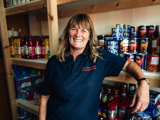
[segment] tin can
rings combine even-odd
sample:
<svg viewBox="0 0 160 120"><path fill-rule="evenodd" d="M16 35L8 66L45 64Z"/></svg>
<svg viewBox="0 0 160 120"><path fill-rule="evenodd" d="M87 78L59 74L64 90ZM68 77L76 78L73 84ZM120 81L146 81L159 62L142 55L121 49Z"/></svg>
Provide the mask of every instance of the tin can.
<svg viewBox="0 0 160 120"><path fill-rule="evenodd" d="M119 37L117 38L122 37L123 37L123 28L112 28L112 36L115 37Z"/></svg>
<svg viewBox="0 0 160 120"><path fill-rule="evenodd" d="M148 40L148 38L141 38L140 41L140 52L145 53L149 52L148 51L149 38Z"/></svg>
<svg viewBox="0 0 160 120"><path fill-rule="evenodd" d="M157 25L151 25L149 26L148 27L148 35L146 35L150 38L155 38L159 37L159 26Z"/></svg>
<svg viewBox="0 0 160 120"><path fill-rule="evenodd" d="M121 41L120 42L120 53L124 53L128 51L129 44L129 40L126 38L125 38Z"/></svg>
<svg viewBox="0 0 160 120"><path fill-rule="evenodd" d="M143 25L138 27L139 35L140 38L147 37L147 32L148 30L146 25Z"/></svg>
<svg viewBox="0 0 160 120"><path fill-rule="evenodd" d="M138 49L138 40L140 39L136 38L130 38L129 41L129 52L132 53L137 53Z"/></svg>
<svg viewBox="0 0 160 120"><path fill-rule="evenodd" d="M139 66L141 67L141 69L146 70L147 70L148 58L149 57L145 54L144 54L138 53L140 54L136 54L136 60L135 61L138 65Z"/></svg>
<svg viewBox="0 0 160 120"><path fill-rule="evenodd" d="M160 56L158 55L148 55L148 69L146 70L156 72L160 71L159 70L159 66L160 62L159 64L160 60Z"/></svg>
<svg viewBox="0 0 160 120"><path fill-rule="evenodd" d="M151 39L151 53L154 54L159 54L160 52L160 39L158 38L155 38Z"/></svg>
<svg viewBox="0 0 160 120"><path fill-rule="evenodd" d="M135 55L131 53L126 53L125 56L126 59L129 60L134 61L135 57Z"/></svg>
<svg viewBox="0 0 160 120"><path fill-rule="evenodd" d="M99 35L98 37L97 35L98 41L98 45L103 47L104 45L104 35Z"/></svg>
<svg viewBox="0 0 160 120"><path fill-rule="evenodd" d="M125 24L116 24L116 28L125 28Z"/></svg>
<svg viewBox="0 0 160 120"><path fill-rule="evenodd" d="M138 27L132 26L130 26L130 38L138 38Z"/></svg>
<svg viewBox="0 0 160 120"><path fill-rule="evenodd" d="M118 41L108 41L107 43L107 47L108 51L116 55L118 55L118 50L119 48Z"/></svg>
<svg viewBox="0 0 160 120"><path fill-rule="evenodd" d="M123 31L123 34L124 38L128 38L130 34L130 25L125 25L125 27Z"/></svg>

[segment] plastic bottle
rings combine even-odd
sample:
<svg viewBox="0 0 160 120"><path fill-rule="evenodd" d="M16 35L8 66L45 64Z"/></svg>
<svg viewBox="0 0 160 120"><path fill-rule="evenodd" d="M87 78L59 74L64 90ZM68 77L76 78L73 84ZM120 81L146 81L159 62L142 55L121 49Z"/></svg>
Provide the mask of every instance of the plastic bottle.
<svg viewBox="0 0 160 120"><path fill-rule="evenodd" d="M48 59L48 53L50 53L49 50L49 37L47 36L45 36L44 44L45 46L45 58Z"/></svg>
<svg viewBox="0 0 160 120"><path fill-rule="evenodd" d="M29 52L28 56L29 54L29 59L34 59L35 57L35 49L32 36L31 33L28 37L28 48Z"/></svg>
<svg viewBox="0 0 160 120"><path fill-rule="evenodd" d="M29 54L28 56L29 52L28 47L28 42L27 37L25 37L24 42L24 58L29 59Z"/></svg>
<svg viewBox="0 0 160 120"><path fill-rule="evenodd" d="M21 55L21 44L20 46L21 42L20 37L19 35L17 38L17 58L22 58Z"/></svg>
<svg viewBox="0 0 160 120"><path fill-rule="evenodd" d="M40 57L41 59L41 50L40 37L36 36L34 37L35 39L35 58L39 59Z"/></svg>
<svg viewBox="0 0 160 120"><path fill-rule="evenodd" d="M15 52L14 43L14 39L12 35L10 38L10 42L9 40L10 44L10 53L11 57L15 57Z"/></svg>
<svg viewBox="0 0 160 120"><path fill-rule="evenodd" d="M41 58L45 58L45 48L44 39L44 35L41 35Z"/></svg>
<svg viewBox="0 0 160 120"><path fill-rule="evenodd" d="M21 57L24 58L25 58L24 51L24 35L21 35L20 45L21 47Z"/></svg>

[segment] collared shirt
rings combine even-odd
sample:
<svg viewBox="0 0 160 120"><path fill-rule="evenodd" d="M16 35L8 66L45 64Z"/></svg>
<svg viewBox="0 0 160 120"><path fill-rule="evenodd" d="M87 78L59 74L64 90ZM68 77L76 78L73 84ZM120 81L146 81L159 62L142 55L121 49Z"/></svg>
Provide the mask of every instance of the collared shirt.
<svg viewBox="0 0 160 120"><path fill-rule="evenodd" d="M75 62L74 62L72 54L68 57L67 58L65 62L60 62L56 60L56 56L51 57L48 62L46 68L44 80L43 85L41 88L41 94L46 95L50 95L47 106L47 120L98 120L98 116L99 98L101 88L104 77L109 76L116 76L119 74L123 67L126 61L126 59L120 57L112 54L105 50L103 50L101 55L102 59L98 58L96 63L95 64L91 61L87 59L87 54L83 53L78 56Z"/></svg>

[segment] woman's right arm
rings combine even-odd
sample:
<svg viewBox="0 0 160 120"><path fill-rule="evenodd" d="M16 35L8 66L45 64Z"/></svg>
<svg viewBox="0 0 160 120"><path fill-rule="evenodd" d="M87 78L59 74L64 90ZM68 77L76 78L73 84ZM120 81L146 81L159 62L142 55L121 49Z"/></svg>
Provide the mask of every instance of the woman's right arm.
<svg viewBox="0 0 160 120"><path fill-rule="evenodd" d="M51 95L44 96L46 95L41 95L40 106L39 119L40 120L46 120L47 108L47 103L50 96Z"/></svg>

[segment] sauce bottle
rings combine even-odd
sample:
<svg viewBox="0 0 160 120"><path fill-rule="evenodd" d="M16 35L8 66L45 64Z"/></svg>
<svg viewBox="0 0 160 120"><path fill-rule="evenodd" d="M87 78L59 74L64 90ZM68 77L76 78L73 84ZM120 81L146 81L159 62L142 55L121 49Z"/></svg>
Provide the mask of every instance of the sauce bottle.
<svg viewBox="0 0 160 120"><path fill-rule="evenodd" d="M40 57L41 59L41 50L40 37L36 36L34 37L35 39L35 58L39 59Z"/></svg>
<svg viewBox="0 0 160 120"><path fill-rule="evenodd" d="M12 38L15 39L13 41L15 54L15 58L17 58L17 37Z"/></svg>
<svg viewBox="0 0 160 120"><path fill-rule="evenodd" d="M45 58L45 48L44 39L44 35L41 35L41 58Z"/></svg>
<svg viewBox="0 0 160 120"><path fill-rule="evenodd" d="M48 58L48 53L50 53L49 50L49 37L47 36L45 36L44 44L45 46L45 58L48 59L49 57Z"/></svg>
<svg viewBox="0 0 160 120"><path fill-rule="evenodd" d="M20 45L21 47L21 57L24 58L25 58L24 51L24 35L21 35Z"/></svg>
<svg viewBox="0 0 160 120"><path fill-rule="evenodd" d="M20 42L21 44L20 40L21 42L20 37L21 36L18 36L16 42L17 40L17 58L22 58L21 55L21 47Z"/></svg>
<svg viewBox="0 0 160 120"><path fill-rule="evenodd" d="M15 51L14 44L14 40L13 36L11 36L9 41L10 43L10 53L11 57L15 57Z"/></svg>
<svg viewBox="0 0 160 120"><path fill-rule="evenodd" d="M31 33L28 37L28 46L29 54L28 52L29 58L30 59L34 59L35 57L35 49L32 36Z"/></svg>
<svg viewBox="0 0 160 120"><path fill-rule="evenodd" d="M27 37L25 37L24 42L24 58L29 59L29 53L28 46L28 42Z"/></svg>

